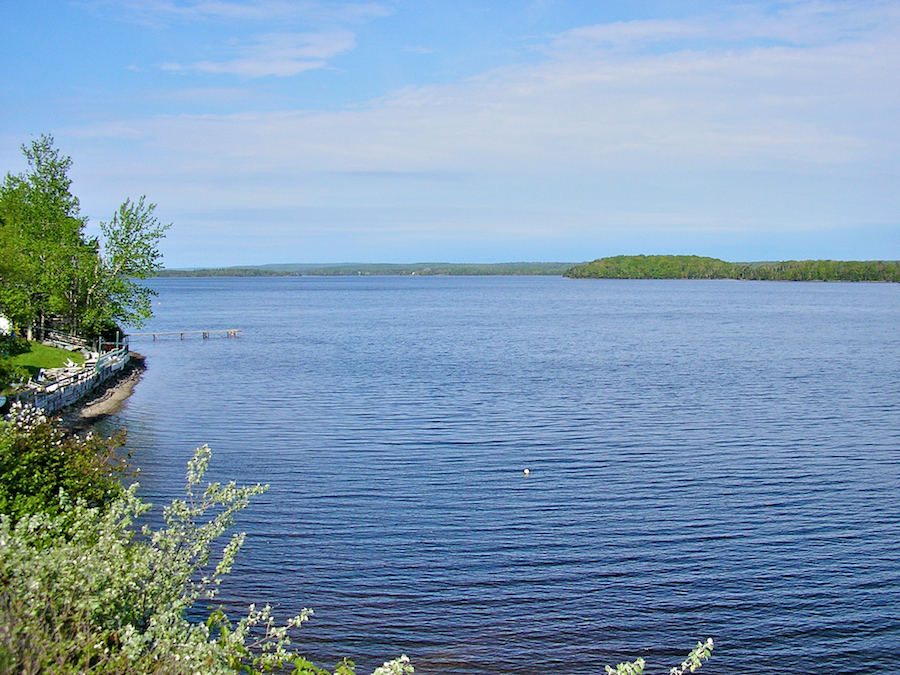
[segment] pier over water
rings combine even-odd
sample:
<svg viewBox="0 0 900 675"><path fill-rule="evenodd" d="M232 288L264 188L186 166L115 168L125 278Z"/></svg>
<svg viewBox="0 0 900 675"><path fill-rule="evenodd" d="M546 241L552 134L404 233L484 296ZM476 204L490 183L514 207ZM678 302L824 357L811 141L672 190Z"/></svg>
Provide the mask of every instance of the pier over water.
<svg viewBox="0 0 900 675"><path fill-rule="evenodd" d="M242 337L243 333L242 329L217 329L213 330L202 330L180 331L133 333L129 337L151 337L155 342L159 337L179 336L182 341L188 336L195 335L201 335L203 339L208 339L211 337L224 337L233 338Z"/></svg>

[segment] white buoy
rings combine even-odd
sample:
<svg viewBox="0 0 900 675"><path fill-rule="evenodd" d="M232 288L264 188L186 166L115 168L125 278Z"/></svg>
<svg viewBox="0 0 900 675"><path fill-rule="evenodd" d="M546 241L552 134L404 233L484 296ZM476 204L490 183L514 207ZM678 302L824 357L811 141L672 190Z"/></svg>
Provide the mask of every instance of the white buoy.
<svg viewBox="0 0 900 675"><path fill-rule="evenodd" d="M523 472L526 477L530 475L530 471L527 467Z"/></svg>

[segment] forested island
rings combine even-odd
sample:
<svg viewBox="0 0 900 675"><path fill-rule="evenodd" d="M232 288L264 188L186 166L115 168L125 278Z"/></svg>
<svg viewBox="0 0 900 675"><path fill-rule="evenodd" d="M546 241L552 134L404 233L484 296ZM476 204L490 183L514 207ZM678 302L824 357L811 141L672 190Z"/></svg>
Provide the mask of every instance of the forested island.
<svg viewBox="0 0 900 675"><path fill-rule="evenodd" d="M792 281L865 281L900 282L900 264L896 261L848 261L818 260L767 262L733 263L710 257L666 255L609 256L565 270L564 276L576 279L718 279Z"/></svg>

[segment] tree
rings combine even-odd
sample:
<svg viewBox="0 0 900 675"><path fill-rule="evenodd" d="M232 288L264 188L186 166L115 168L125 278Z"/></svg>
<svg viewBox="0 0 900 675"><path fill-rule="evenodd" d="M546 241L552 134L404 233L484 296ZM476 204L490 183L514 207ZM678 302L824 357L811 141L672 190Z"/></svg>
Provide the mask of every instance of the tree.
<svg viewBox="0 0 900 675"><path fill-rule="evenodd" d="M7 174L0 191L0 308L16 325L29 329L35 324L42 326L47 315L58 314L77 321L77 311L69 302L79 282L77 262L90 255L91 243L85 240L83 231L87 220L80 215L79 201L71 192L71 180L68 175L73 161L53 147L53 136L43 135L21 148L29 164L29 171L18 175Z"/></svg>
<svg viewBox="0 0 900 675"><path fill-rule="evenodd" d="M18 175L7 174L0 189L0 310L19 328L43 327L47 316L60 317L70 333L96 335L118 322L139 326L150 317L152 291L134 281L148 277L161 268L158 243L170 225L161 225L154 214L155 204L147 204L143 196L136 202L126 200L108 223L101 223L102 240L85 236L86 219L80 215L79 200L71 193L71 180L68 175L73 161L53 147L53 136L45 135L21 147L29 166L29 171Z"/></svg>
<svg viewBox="0 0 900 675"><path fill-rule="evenodd" d="M70 192L71 180L67 174L73 161L53 147L53 136L43 135L29 144L23 144L22 150L28 162L29 172L17 175L7 174L0 190L0 254L3 260L0 264L0 309L19 325L28 328L33 324L42 324L46 314L65 313L65 295L59 292L74 284L71 260L81 256L86 245L83 234L86 221L80 214L79 200Z"/></svg>
<svg viewBox="0 0 900 675"><path fill-rule="evenodd" d="M37 287L37 276L36 263L28 252L29 242L11 215L6 212L11 206L12 201L6 193L0 192L0 310L14 326L30 326L36 313L34 292Z"/></svg>
<svg viewBox="0 0 900 675"><path fill-rule="evenodd" d="M108 319L115 321L119 320L131 325L140 326L151 316L151 300L155 293L150 289L135 282L134 279L146 279L162 268L158 244L172 224L162 225L154 213L156 204L145 204L146 197L142 196L136 203L126 199L109 223L101 222L103 237L100 272L102 282L103 297L102 310Z"/></svg>

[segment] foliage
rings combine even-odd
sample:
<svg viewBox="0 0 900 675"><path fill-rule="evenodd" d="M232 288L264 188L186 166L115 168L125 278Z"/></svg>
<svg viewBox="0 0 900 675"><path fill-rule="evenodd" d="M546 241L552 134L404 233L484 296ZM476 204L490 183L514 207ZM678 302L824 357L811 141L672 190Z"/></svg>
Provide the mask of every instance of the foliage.
<svg viewBox="0 0 900 675"><path fill-rule="evenodd" d="M697 647L689 653L685 661L678 667L671 669L670 675L682 675L686 672L692 673L696 670L701 667L702 663L710 658L714 645L712 638L708 638L706 642L698 642Z"/></svg>
<svg viewBox="0 0 900 675"><path fill-rule="evenodd" d="M162 277L176 277L180 278L197 277L270 277L293 276L302 276L298 273L284 273L275 271L256 268L212 268L208 269L181 270L173 269L159 270L155 276Z"/></svg>
<svg viewBox="0 0 900 675"><path fill-rule="evenodd" d="M10 388L11 385L27 380L30 374L28 370L22 366L12 362L8 359L0 357L0 392L3 392Z"/></svg>
<svg viewBox="0 0 900 675"><path fill-rule="evenodd" d="M154 294L150 289L135 282L134 279L146 279L161 269L161 256L157 244L171 224L162 225L154 214L156 204L146 204L143 196L136 202L126 200L108 223L102 221L103 245L101 270L105 287L106 303L95 321L101 322L105 319L119 319L129 324L140 326L151 317L151 301Z"/></svg>
<svg viewBox="0 0 900 675"><path fill-rule="evenodd" d="M85 220L80 216L78 200L70 192L71 180L68 175L72 159L60 155L53 145L53 137L43 136L21 147L29 165L29 173L14 176L8 173L0 190L0 272L0 309L16 326L28 326L41 316L61 309L62 293L74 276L73 260L81 258L81 249L85 246L83 231Z"/></svg>
<svg viewBox="0 0 900 675"><path fill-rule="evenodd" d="M30 374L28 369L16 357L28 351L28 343L12 335L6 334L0 334L0 392L5 391L11 384L26 380Z"/></svg>
<svg viewBox="0 0 900 675"><path fill-rule="evenodd" d="M566 271L565 275L574 278L693 278L731 278L731 264L717 259L695 256L620 256L602 259L583 265L574 267Z"/></svg>
<svg viewBox="0 0 900 675"><path fill-rule="evenodd" d="M17 336L10 334L0 334L0 356L10 357L19 355L29 351L30 347L29 342Z"/></svg>
<svg viewBox="0 0 900 675"><path fill-rule="evenodd" d="M213 542L224 534L237 512L246 506L251 496L262 493L265 487L212 484L199 489L211 455L207 446L199 448L188 465L186 499L176 499L164 511L165 527L156 531L134 529L135 521L151 508L136 497L137 484L123 490L104 507L62 495L56 508L21 516L17 521L6 514L0 515L0 672L73 674L89 672L99 674L152 673L179 674L257 673L286 668L299 675L324 673L296 653L288 651L290 629L298 627L312 614L307 610L278 626L269 607L250 607L248 614L233 625L219 609L203 623L189 623L185 612L199 600L214 598L223 576L229 572L245 536L235 533L215 557L212 553ZM30 433L46 423L38 412L20 409L11 424ZM407 658L402 657L376 670L377 675L399 675L413 672ZM336 668L339 675L353 674L353 663L345 660Z"/></svg>
<svg viewBox="0 0 900 675"><path fill-rule="evenodd" d="M423 263L401 264L378 263L324 264L275 264L259 266L185 270L161 270L157 275L164 277L214 277L281 276L427 276L560 275L571 267L573 263L561 263L523 262L521 263L501 263L483 264L461 263Z"/></svg>
<svg viewBox="0 0 900 675"><path fill-rule="evenodd" d="M673 667L670 671L670 675L683 675L687 672L692 673L699 669L704 661L710 658L713 648L713 642L712 638L708 638L706 642L698 642L697 647L691 651L679 667ZM643 658L638 658L635 662L619 663L615 669L609 666L605 667L607 675L642 675L645 662Z"/></svg>
<svg viewBox="0 0 900 675"><path fill-rule="evenodd" d="M84 230L87 220L80 215L79 201L71 192L71 180L68 175L73 161L54 148L52 136L45 135L22 147L30 171L17 175L8 174L0 187L0 310L20 329L43 324L49 316L60 317L71 333L94 335L110 321L140 325L149 317L151 292L131 280L150 277L160 266L157 245L168 226L160 225L153 213L155 205L145 203L144 196L136 202L126 200L109 223L101 223L103 240L86 237Z"/></svg>
<svg viewBox="0 0 900 675"><path fill-rule="evenodd" d="M730 263L718 259L698 256L619 256L600 259L566 270L565 276L572 278L645 279L724 279L800 281L900 281L900 264L893 262L871 261L833 261L827 260L748 263Z"/></svg>
<svg viewBox="0 0 900 675"><path fill-rule="evenodd" d="M124 459L116 452L121 443L121 438L105 439L93 434L82 437L66 434L38 410L14 402L7 421L0 423L0 513L5 514L13 522L35 513L59 514L67 501L60 499L60 494L79 499L89 506L100 507L107 505L122 494L123 489L118 478L124 469Z"/></svg>

